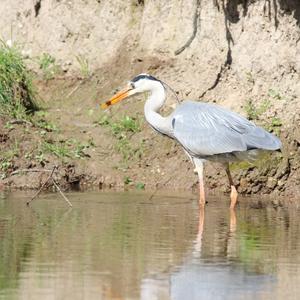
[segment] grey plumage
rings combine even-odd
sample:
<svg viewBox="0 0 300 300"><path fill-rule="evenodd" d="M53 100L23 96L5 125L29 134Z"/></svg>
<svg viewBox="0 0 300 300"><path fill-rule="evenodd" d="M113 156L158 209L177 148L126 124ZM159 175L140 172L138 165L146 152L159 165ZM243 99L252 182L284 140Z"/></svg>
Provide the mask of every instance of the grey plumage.
<svg viewBox="0 0 300 300"><path fill-rule="evenodd" d="M216 105L211 104L186 101L179 106L170 116L173 130L172 134L191 156L213 160L219 158L223 155L225 161L237 159L243 159L247 158L240 152L248 151L250 155L259 152L251 150L261 149L262 150L278 150L281 146L281 142L277 137L266 131L262 128L257 126L245 118L233 112Z"/></svg>

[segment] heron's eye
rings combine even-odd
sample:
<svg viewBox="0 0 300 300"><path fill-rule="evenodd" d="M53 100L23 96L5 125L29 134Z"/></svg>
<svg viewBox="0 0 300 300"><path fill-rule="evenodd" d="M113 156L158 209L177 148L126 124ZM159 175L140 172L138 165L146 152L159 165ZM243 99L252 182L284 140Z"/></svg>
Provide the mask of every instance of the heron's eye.
<svg viewBox="0 0 300 300"><path fill-rule="evenodd" d="M132 89L135 89L135 86L133 82L131 82L130 85Z"/></svg>

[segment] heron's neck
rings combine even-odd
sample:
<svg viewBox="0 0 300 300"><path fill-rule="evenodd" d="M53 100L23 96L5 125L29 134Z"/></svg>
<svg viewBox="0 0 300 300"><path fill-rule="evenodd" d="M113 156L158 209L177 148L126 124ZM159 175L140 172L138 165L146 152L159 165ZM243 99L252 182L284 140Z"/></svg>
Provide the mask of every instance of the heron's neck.
<svg viewBox="0 0 300 300"><path fill-rule="evenodd" d="M156 86L151 90L150 91L150 95L149 97L146 101L144 108L145 117L148 122L152 126L157 130L165 134L169 135L170 131L168 119L160 115L159 112L160 108L162 107L165 102L166 95L164 87L160 84Z"/></svg>

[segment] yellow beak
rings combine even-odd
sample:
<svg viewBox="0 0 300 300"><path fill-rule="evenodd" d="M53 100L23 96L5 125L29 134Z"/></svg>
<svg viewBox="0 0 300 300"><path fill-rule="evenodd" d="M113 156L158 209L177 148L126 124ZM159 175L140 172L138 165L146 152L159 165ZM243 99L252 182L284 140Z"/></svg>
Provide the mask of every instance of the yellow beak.
<svg viewBox="0 0 300 300"><path fill-rule="evenodd" d="M130 96L130 94L129 92L133 89L131 88L127 88L123 90L122 90L116 94L110 99L104 103L101 104L101 108L104 109L108 108L109 106L113 105Z"/></svg>

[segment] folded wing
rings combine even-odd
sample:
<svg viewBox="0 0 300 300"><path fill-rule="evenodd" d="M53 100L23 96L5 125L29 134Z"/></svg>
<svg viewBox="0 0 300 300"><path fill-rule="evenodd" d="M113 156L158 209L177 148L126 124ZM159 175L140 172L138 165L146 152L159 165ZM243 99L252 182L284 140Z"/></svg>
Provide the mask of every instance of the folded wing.
<svg viewBox="0 0 300 300"><path fill-rule="evenodd" d="M281 146L281 142L277 137L251 122L245 118L235 113L213 104L202 103L187 101L178 107L172 115L172 124L174 137L178 140L187 151L196 156L209 156L211 155L256 149L271 150L278 150Z"/></svg>

